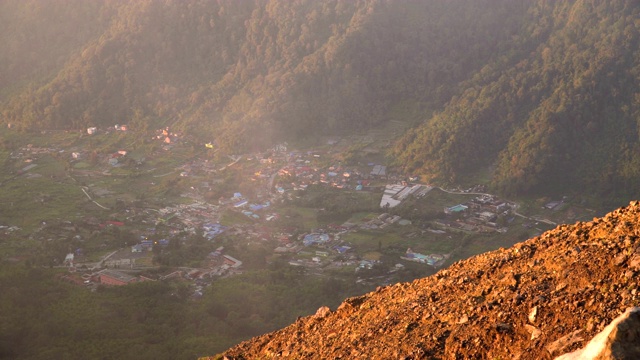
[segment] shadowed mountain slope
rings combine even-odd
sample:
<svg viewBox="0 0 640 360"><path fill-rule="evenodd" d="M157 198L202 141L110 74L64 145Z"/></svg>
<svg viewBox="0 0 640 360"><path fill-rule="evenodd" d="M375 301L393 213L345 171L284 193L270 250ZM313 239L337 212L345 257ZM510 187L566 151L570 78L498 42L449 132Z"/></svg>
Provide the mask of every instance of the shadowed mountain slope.
<svg viewBox="0 0 640 360"><path fill-rule="evenodd" d="M633 0L551 2L547 1L485 0L432 1L344 0L312 1L155 0L87 2L67 0L53 2L8 0L0 3L0 72L0 122L25 131L48 129L82 130L90 126L106 127L125 123L135 133L170 126L174 131L191 135L202 144L210 142L225 153L261 151L283 141L296 145L319 144L325 138L380 131L397 138L390 156L404 172L437 184L490 184L493 191L508 195L565 195L579 188L607 200L610 209L640 195L640 101L640 6ZM410 128L403 134L393 130Z"/></svg>

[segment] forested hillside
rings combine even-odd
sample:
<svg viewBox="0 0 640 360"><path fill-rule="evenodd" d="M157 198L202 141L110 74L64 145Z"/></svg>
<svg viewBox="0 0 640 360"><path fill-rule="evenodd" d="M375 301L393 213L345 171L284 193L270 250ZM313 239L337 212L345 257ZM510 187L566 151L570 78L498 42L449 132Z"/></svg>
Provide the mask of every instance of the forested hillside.
<svg viewBox="0 0 640 360"><path fill-rule="evenodd" d="M178 125L184 129L218 141L220 146L237 149L249 144L269 144L274 139L308 137L317 132L330 134L368 129L386 121L392 107L404 104L419 111L437 109L456 92L456 84L467 78L500 52L500 47L518 30L525 7L513 1L463 1L453 4L430 2L398 4L386 1L327 1L265 2L203 1L166 1L104 2L100 8L87 10L86 16L41 31L72 43L80 37L73 29L79 26L86 35L81 50L68 45L66 62L53 74L49 72L29 83L19 84L5 97L4 120L24 129L47 127L69 128L130 123L134 129L144 129L148 123ZM39 29L33 5L16 2L5 5L5 13L29 11L30 28ZM23 53L36 52L40 60L49 54L48 46L23 46ZM44 2L36 4L45 12L62 7L65 3ZM98 36L91 36L99 26L94 19L108 24ZM492 12L484 11L490 5Z"/></svg>
<svg viewBox="0 0 640 360"><path fill-rule="evenodd" d="M396 147L395 153L406 168L444 182L457 182L488 167L496 166L492 179L494 187L503 193L514 194L567 191L576 187L591 190L605 197L640 195L634 185L640 181L640 54L639 50L640 8L634 1L578 1L556 3L540 2L529 9L527 19L523 24L524 38L514 41L515 51L505 53L497 62L489 64L463 85L464 90L452 98L445 108L420 126L406 134Z"/></svg>
<svg viewBox="0 0 640 360"><path fill-rule="evenodd" d="M457 183L487 172L495 190L510 194L560 192L578 185L607 196L636 195L634 186L640 179L638 48L639 6L632 0L559 2L499 0L419 1L268 1L196 0L83 2L70 0L52 2L8 0L0 3L0 62L0 120L25 131L46 128L72 129L128 123L135 132L166 125L193 135L204 141L214 141L219 149L236 152L263 148L277 141L314 141L318 135L339 135L375 129L393 119L419 125L397 142L392 154L403 168L432 182Z"/></svg>

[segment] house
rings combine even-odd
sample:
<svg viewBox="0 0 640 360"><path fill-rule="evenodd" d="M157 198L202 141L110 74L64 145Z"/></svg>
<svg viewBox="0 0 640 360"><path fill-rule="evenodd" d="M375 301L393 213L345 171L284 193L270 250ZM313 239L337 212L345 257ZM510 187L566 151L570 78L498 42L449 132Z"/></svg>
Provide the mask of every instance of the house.
<svg viewBox="0 0 640 360"><path fill-rule="evenodd" d="M285 143L279 144L275 146L274 145L273 151L276 152L287 152L287 149L288 145L285 141Z"/></svg>
<svg viewBox="0 0 640 360"><path fill-rule="evenodd" d="M370 174L370 175L377 176L385 176L386 174L386 166L380 165L374 165L374 166Z"/></svg>
<svg viewBox="0 0 640 360"><path fill-rule="evenodd" d="M228 228L217 223L208 223L202 226L203 230L203 236L209 240L211 240L223 232Z"/></svg>
<svg viewBox="0 0 640 360"><path fill-rule="evenodd" d="M432 266L437 267L441 266L445 259L446 261L446 256L437 254L425 255L418 253L413 252L409 247L404 256L401 256L401 259L415 262L427 264Z"/></svg>
<svg viewBox="0 0 640 360"><path fill-rule="evenodd" d="M450 207L444 209L444 213L448 215L458 213L463 212L468 209L468 206L460 204Z"/></svg>
<svg viewBox="0 0 640 360"><path fill-rule="evenodd" d="M330 239L329 235L327 234L312 233L305 236L304 235L303 243L305 246L318 245L324 244L328 242Z"/></svg>
<svg viewBox="0 0 640 360"><path fill-rule="evenodd" d="M334 251L335 249L338 253L343 254L350 250L351 248L352 247L342 245L344 246L342 246L334 247Z"/></svg>
<svg viewBox="0 0 640 360"><path fill-rule="evenodd" d="M544 205L544 208L552 210L557 207L563 202L561 201L552 201Z"/></svg>
<svg viewBox="0 0 640 360"><path fill-rule="evenodd" d="M139 281L136 277L130 275L123 272L118 271L109 269L105 269L97 273L98 277L99 283L106 285L115 286L120 286L129 284Z"/></svg>
<svg viewBox="0 0 640 360"><path fill-rule="evenodd" d="M139 253L143 252L143 248L141 244L137 244L131 247L131 252L134 253Z"/></svg>
<svg viewBox="0 0 640 360"><path fill-rule="evenodd" d="M238 202L233 205L236 208L243 207L247 205L248 203L248 201L247 200L243 200Z"/></svg>
<svg viewBox="0 0 640 360"><path fill-rule="evenodd" d="M495 220L497 217L497 215L491 212L485 211L480 213L479 212L478 217L481 219L486 222L490 222Z"/></svg>
<svg viewBox="0 0 640 360"><path fill-rule="evenodd" d="M64 264L69 266L73 266L74 257L74 253L70 253L66 255L64 262Z"/></svg>
<svg viewBox="0 0 640 360"><path fill-rule="evenodd" d="M223 260L225 265L226 264L233 268L237 268L241 266L242 265L242 261L239 260L232 257L228 255L223 255Z"/></svg>
<svg viewBox="0 0 640 360"><path fill-rule="evenodd" d="M394 224L400 221L401 219L402 218L398 215L394 215L392 216L391 216L384 221L387 223Z"/></svg>
<svg viewBox="0 0 640 360"><path fill-rule="evenodd" d="M194 269L190 271L185 275L186 278L191 279L195 279L200 277L202 273L201 271L197 269Z"/></svg>
<svg viewBox="0 0 640 360"><path fill-rule="evenodd" d="M380 205L381 208L387 207L394 207L400 204L404 198L402 197L404 193L403 192L406 188L405 186L396 184L386 185L383 194ZM405 191L406 195L409 193Z"/></svg>

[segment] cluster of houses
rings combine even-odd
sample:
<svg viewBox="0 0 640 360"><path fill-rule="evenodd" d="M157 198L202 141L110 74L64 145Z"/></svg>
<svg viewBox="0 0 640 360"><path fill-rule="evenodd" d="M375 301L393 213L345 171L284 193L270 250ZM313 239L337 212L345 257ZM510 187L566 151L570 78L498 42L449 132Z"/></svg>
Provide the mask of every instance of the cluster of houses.
<svg viewBox="0 0 640 360"><path fill-rule="evenodd" d="M405 254L401 258L401 259L409 261L427 264L436 268L441 267L448 258L448 255L438 254L434 254L426 255L414 252L413 252L411 248L408 248Z"/></svg>
<svg viewBox="0 0 640 360"><path fill-rule="evenodd" d="M387 213L382 213L375 218L365 222L359 225L360 228L366 230L371 230L384 229L389 226L394 224L398 224L403 226L412 224L410 220L404 219L397 215L391 215Z"/></svg>
<svg viewBox="0 0 640 360"><path fill-rule="evenodd" d="M81 275L72 273L68 274L61 274L59 279L77 285L83 285L93 287L98 284L106 286L121 286L139 282L150 281L155 281L154 279L144 276L145 275L134 274L118 270L106 268L108 269L103 269L94 273L85 273Z"/></svg>
<svg viewBox="0 0 640 360"><path fill-rule="evenodd" d="M60 153L65 151L57 148L47 147L37 147L32 144L28 144L28 145L10 153L9 157L13 160L17 160L21 161L26 164L21 168L17 171L16 176L24 175L28 177L38 177L41 175L33 174L28 172L38 166L35 162L37 161L40 156L48 154L55 154Z"/></svg>
<svg viewBox="0 0 640 360"><path fill-rule="evenodd" d="M178 140L182 136L181 134L172 132L169 127L168 127L161 129L157 129L153 137L154 140L158 140L162 141L165 145L169 145L172 144Z"/></svg>
<svg viewBox="0 0 640 360"><path fill-rule="evenodd" d="M215 174L217 171L215 163L205 158L199 158L186 162L175 169L180 172L180 176L185 177L197 175L204 175ZM201 184L201 188L211 188L211 185L208 181Z"/></svg>
<svg viewBox="0 0 640 360"><path fill-rule="evenodd" d="M331 166L325 169L318 168L308 164L292 163L279 170L279 176L291 176L294 182L290 184L284 184L277 190L281 192L292 190L304 190L310 185L314 185L321 184L340 189L352 189L357 191L370 190L371 181L375 179L381 179L386 176L386 172L375 171L375 176L373 170L370 174L364 173L357 169L339 165ZM380 167L380 165L372 165L375 167ZM305 162L310 160L304 160Z"/></svg>
<svg viewBox="0 0 640 360"><path fill-rule="evenodd" d="M418 185L409 185L405 183L400 184L390 184L386 185L381 199L380 206L382 208L392 208L397 206L403 202L410 195L418 197L423 197L433 188L429 186L417 184Z"/></svg>
<svg viewBox="0 0 640 360"><path fill-rule="evenodd" d="M226 230L219 226L219 219L220 207L203 201L196 201L189 204L180 204L172 206L168 206L157 210L156 219L156 223L161 223L180 232L195 234L197 229L202 229L211 239Z"/></svg>
<svg viewBox="0 0 640 360"><path fill-rule="evenodd" d="M492 195L485 194L477 197L468 202L447 207L443 209L445 214L457 219L454 220L450 218L436 221L441 226L460 229L466 231L489 232L506 232L504 225L497 222L499 218L512 219L511 215L516 206L513 203L502 200Z"/></svg>
<svg viewBox="0 0 640 360"><path fill-rule="evenodd" d="M97 127L87 127L86 131L88 135L93 135L97 134L102 131L107 133L111 131L112 130L125 132L129 130L128 125L122 125L116 124L115 126L106 128L101 130Z"/></svg>
<svg viewBox="0 0 640 360"><path fill-rule="evenodd" d="M179 279L190 281L198 281L201 286L208 279L216 277L233 275L241 273L242 261L224 253L224 247L220 246L214 251L207 255L208 264L204 268L192 269L185 268L154 278L138 274L144 269L134 267L135 259L127 258L123 258L119 256L113 257L103 263L106 268L96 272L86 273L81 275L82 282L79 282L79 275L68 276L63 279L79 285L83 284L90 286L98 284L109 286L120 286L143 281L149 281ZM143 251L149 251L155 245L167 245L159 242L152 242L148 240L144 240L132 247L132 252ZM65 260L65 264L69 266L73 266L73 254L69 254Z"/></svg>
<svg viewBox="0 0 640 360"><path fill-rule="evenodd" d="M275 234L272 229L260 231L261 221L277 219L278 214L268 212L278 197L291 190L305 190L310 185L320 184L336 188L360 191L373 190L372 183L382 184L392 178L384 165L372 163L355 167L341 165L321 166L323 153L315 152L289 152L286 144L280 144L267 153L242 156L243 160L260 162L258 166L252 163L249 176L261 186L267 195L250 199L237 192L227 198L221 198L215 206L203 200L166 207L158 210L148 209L133 209L125 221L144 225L133 231L141 239L138 243L131 245L129 262L105 263L113 268L104 271L98 281L103 284L122 285L141 280L132 275L117 275L118 269L136 266L134 254L146 254L156 246L166 247L170 240L183 237L184 233L195 234L200 231L207 240L213 241L223 233L234 234L249 241L276 240L275 254L300 255L291 265L311 265L330 262L323 260L338 255L335 261L361 261L350 245L340 241L340 235L352 228L344 227L315 231L296 237L290 234ZM480 196L470 202L449 207L444 211L450 215L460 214L458 221L452 221L446 225L480 231L487 229L498 232L497 217L509 213L512 205L489 196ZM225 249L221 246L207 256L208 264L205 269L194 269L182 272L179 276L190 279L201 279L208 276L223 276L241 271L242 261L224 253ZM179 166L176 170L184 177L204 176L202 180L184 179L195 183L192 188L195 197L201 188L211 190L214 180L208 175L220 172L212 161L205 159L194 159ZM381 208L395 207L407 198L424 196L433 188L429 186L398 183L385 186L380 203ZM408 225L410 221L385 213L360 225L361 229L383 229L393 224ZM219 221L221 209L236 211L254 220L248 225L222 226ZM413 252L409 249L402 259L439 267L446 259L441 255L425 255ZM156 130L154 140L173 145L181 136L165 128ZM129 154L123 150L109 155L109 163L114 167ZM358 268L371 268L376 262L372 260L362 260ZM277 173L280 177L274 192L272 187ZM126 126L117 126L114 131L127 131ZM156 229L161 223L163 234L157 234ZM98 130L94 128L91 132L87 129L88 134L95 134Z"/></svg>

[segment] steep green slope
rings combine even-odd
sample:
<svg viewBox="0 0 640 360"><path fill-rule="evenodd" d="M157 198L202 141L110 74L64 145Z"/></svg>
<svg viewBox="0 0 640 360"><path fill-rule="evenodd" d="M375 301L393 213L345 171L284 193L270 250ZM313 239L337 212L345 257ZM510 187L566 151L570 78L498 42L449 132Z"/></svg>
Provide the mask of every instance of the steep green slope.
<svg viewBox="0 0 640 360"><path fill-rule="evenodd" d="M398 140L393 153L402 167L433 182L457 183L490 169L493 189L508 194L563 192L578 186L611 198L633 195L640 176L638 133L639 100L638 5L631 0L527 3L513 0L436 2L352 1L236 1L226 0L112 1L90 5L69 1L44 3L2 2L0 44L2 61L10 66L2 70L1 121L25 130L45 128L79 128L127 123L137 132L166 125L214 143L221 149L234 152L261 149L278 141L311 141L323 135L356 133L379 127L390 120L425 122Z"/></svg>
<svg viewBox="0 0 640 360"><path fill-rule="evenodd" d="M407 170L425 174L429 179L446 182L455 182L495 164L496 170L492 180L495 189L507 193L533 193L543 191L566 191L577 186L609 196L639 194L632 186L640 181L639 143L640 85L639 20L640 9L633 1L594 2L580 1L572 4L560 3L553 5L543 2L531 8L526 23L527 39L519 44L518 50L487 66L465 85L466 90L451 100L444 110L404 137L397 145L395 152Z"/></svg>
<svg viewBox="0 0 640 360"><path fill-rule="evenodd" d="M39 84L50 80L63 67L70 57L91 41L97 38L104 31L114 13L114 8L112 2L90 2L78 0L43 1L35 0L5 0L0 2L0 82L0 104L10 96L25 90L29 83Z"/></svg>
<svg viewBox="0 0 640 360"><path fill-rule="evenodd" d="M397 4L391 1L346 1L246 2L201 0L197 1L145 1L110 3L118 12L114 17L103 16L101 8L98 15L110 19L109 27L94 41L88 41L81 52L70 54L68 62L52 80L15 96L3 110L4 120L24 129L44 127L68 128L125 123L142 130L151 125L172 125L217 142L222 147L235 150L269 144L275 140L313 137L319 133L334 134L372 128L387 120L389 110L396 104L418 104L428 112L438 108L456 92L458 83L468 78L499 53L507 40L518 30L526 7L513 1L462 1L450 4L431 2Z"/></svg>

